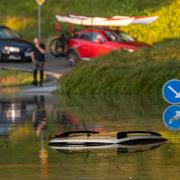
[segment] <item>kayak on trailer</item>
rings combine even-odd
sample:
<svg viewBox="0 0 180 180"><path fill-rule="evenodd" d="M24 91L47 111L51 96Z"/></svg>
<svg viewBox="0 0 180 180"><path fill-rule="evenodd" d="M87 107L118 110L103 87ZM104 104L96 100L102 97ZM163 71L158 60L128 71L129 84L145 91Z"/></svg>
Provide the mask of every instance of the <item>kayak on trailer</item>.
<svg viewBox="0 0 180 180"><path fill-rule="evenodd" d="M91 149L95 149L116 148L131 148L144 147L156 145L163 142L167 140L168 139L163 138L159 133L147 131L136 131L118 132L116 136L117 137L112 137L101 135L100 136L99 132L93 131L74 131L70 132L67 132L60 135L54 137L50 139L49 144L53 149L62 150L76 150ZM98 136L96 135L99 134Z"/></svg>
<svg viewBox="0 0 180 180"><path fill-rule="evenodd" d="M56 19L60 22L62 22L79 25L90 26L97 26L102 27L109 26L113 27L126 26L133 24L148 24L152 23L158 19L158 16L114 16L109 18L101 17L95 17L77 16L76 15L62 16L56 15Z"/></svg>

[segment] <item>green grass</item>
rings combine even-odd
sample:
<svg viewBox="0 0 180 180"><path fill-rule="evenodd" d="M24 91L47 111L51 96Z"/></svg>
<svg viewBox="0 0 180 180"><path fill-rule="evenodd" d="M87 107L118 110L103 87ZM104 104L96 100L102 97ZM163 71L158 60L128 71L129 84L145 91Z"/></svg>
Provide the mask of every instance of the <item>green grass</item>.
<svg viewBox="0 0 180 180"><path fill-rule="evenodd" d="M94 16L102 16L125 15L159 15L160 17L157 22L147 26L130 26L122 29L139 39L150 43L159 41L165 38L180 38L180 22L178 19L180 15L180 1L178 0L125 0L115 0L111 1L107 0L47 0L42 8L43 18L42 24L43 32L43 37L46 39L51 36L55 35L54 25L55 23L55 14L62 14L60 15L72 14ZM13 28L21 32L25 39L32 39L36 34L37 5L36 5L34 0L25 1L21 0L10 0L12 1L1 0L1 4L4 4L0 8L1 16L0 20L1 24L7 24ZM67 27L62 25L62 29Z"/></svg>
<svg viewBox="0 0 180 180"><path fill-rule="evenodd" d="M143 49L136 51L138 52L131 53L124 51L114 52L106 56L103 56L95 60L88 62L82 62L70 73L64 76L60 81L60 93L71 94L86 95L90 94L107 95L123 95L121 94L130 95L136 95L161 96L161 90L164 83L168 80L172 78L180 78L180 40L168 40L167 41L163 41L156 44L150 49Z"/></svg>
<svg viewBox="0 0 180 180"><path fill-rule="evenodd" d="M31 73L24 72L13 70L1 70L0 73L0 88L3 88L22 86L30 84L32 81L32 77Z"/></svg>
<svg viewBox="0 0 180 180"><path fill-rule="evenodd" d="M93 94L118 94L122 93L129 94L135 93L142 94L160 94L160 89L164 82L170 78L179 78L179 41L168 41L167 39L180 39L180 23L179 19L180 15L180 0L174 0L115 0L111 1L107 0L47 0L42 9L42 30L43 38L46 39L56 34L54 29L55 19L54 15L57 14L64 15L71 14L93 16L102 16L127 15L158 15L159 19L154 23L150 25L141 25L124 27L122 29L138 39L150 43L156 43L155 47L150 50L144 50L131 54L124 52L118 52L102 57L99 59L79 66L71 73L62 79L62 92L80 94L84 94L88 93ZM0 20L1 24L7 24L11 27L18 30L23 35L25 39L32 39L37 33L37 6L34 0L29 1L19 0L10 0L12 1L1 0L2 7L0 5L1 16ZM62 24L61 29L65 29L68 27Z"/></svg>

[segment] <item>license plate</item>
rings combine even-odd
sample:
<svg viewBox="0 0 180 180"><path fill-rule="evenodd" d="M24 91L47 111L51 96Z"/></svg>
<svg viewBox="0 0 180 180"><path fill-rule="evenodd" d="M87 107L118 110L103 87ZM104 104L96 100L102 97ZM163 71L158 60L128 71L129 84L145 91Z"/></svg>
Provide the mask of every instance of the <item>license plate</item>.
<svg viewBox="0 0 180 180"><path fill-rule="evenodd" d="M9 60L21 60L21 56L17 56L11 55L9 56Z"/></svg>
<svg viewBox="0 0 180 180"><path fill-rule="evenodd" d="M32 56L32 52L26 52L25 55L27 57L31 57Z"/></svg>

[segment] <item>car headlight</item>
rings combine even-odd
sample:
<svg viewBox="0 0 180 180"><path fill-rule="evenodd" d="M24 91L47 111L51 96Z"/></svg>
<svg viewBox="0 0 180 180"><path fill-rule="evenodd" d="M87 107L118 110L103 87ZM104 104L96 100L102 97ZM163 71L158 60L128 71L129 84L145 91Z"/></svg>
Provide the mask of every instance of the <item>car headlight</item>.
<svg viewBox="0 0 180 180"><path fill-rule="evenodd" d="M4 48L4 52L8 54L11 52L19 53L20 52L20 48L11 46L5 46Z"/></svg>

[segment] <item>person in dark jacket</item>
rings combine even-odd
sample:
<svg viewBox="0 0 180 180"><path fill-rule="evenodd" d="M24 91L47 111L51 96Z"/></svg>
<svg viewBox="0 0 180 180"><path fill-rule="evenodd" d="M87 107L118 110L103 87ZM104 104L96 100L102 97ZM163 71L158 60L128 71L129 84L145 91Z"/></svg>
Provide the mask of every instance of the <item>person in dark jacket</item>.
<svg viewBox="0 0 180 180"><path fill-rule="evenodd" d="M38 71L40 72L40 76L39 80L40 78L39 85L41 86L43 85L44 75L44 71L45 59L45 55L46 51L45 44L40 41L39 38L36 37L34 40L34 43L32 56L32 60L34 68L33 69L33 80L32 84L36 86L38 85L37 77L38 73Z"/></svg>

